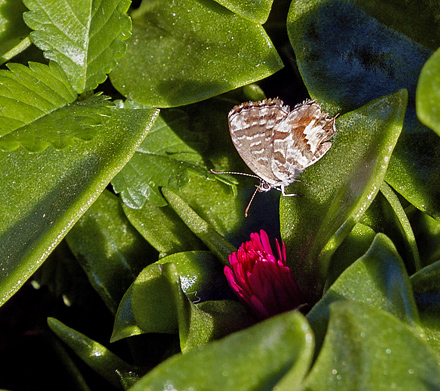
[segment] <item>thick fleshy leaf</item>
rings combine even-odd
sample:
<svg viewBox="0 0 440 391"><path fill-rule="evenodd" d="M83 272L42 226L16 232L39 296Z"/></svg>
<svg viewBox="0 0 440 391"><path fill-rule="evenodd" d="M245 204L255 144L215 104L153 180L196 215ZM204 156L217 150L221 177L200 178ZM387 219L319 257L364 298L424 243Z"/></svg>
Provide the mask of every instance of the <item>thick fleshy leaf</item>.
<svg viewBox="0 0 440 391"><path fill-rule="evenodd" d="M289 312L273 318L242 331L183 355L177 355L166 361L145 376L129 390L134 391L163 389L164 385L170 389L182 390L190 388L195 391L202 390L231 390L242 391L262 389L271 389L281 380L282 389L294 389L299 386L310 364L313 351L313 336L303 316L297 312ZM287 385L283 380L289 381Z"/></svg>
<svg viewBox="0 0 440 391"><path fill-rule="evenodd" d="M364 254L370 247L376 235L376 232L368 226L361 223L357 223L350 232L332 256L324 288L325 292L336 280L340 276L342 272Z"/></svg>
<svg viewBox="0 0 440 391"><path fill-rule="evenodd" d="M159 257L163 257L174 253L193 250L202 250L206 249L202 242L197 238L169 206L159 207L147 201L141 209L133 209L123 204L122 207L128 219L138 231L159 253Z"/></svg>
<svg viewBox="0 0 440 391"><path fill-rule="evenodd" d="M177 2L172 0L156 0L145 2L133 15L133 36L128 42L127 53L110 76L113 84L122 94L151 107L170 107L184 105L202 100L267 77L281 68L282 63L270 40L261 26L237 15L210 0L181 0Z"/></svg>
<svg viewBox="0 0 440 391"><path fill-rule="evenodd" d="M87 274L91 284L100 295L110 310L115 313L125 292L143 268L157 259L157 254L148 244L128 221L116 196L105 190L73 228L66 237L66 241L76 258Z"/></svg>
<svg viewBox="0 0 440 391"><path fill-rule="evenodd" d="M132 312L136 323L144 332L153 333L179 333L181 350L184 352L205 344L211 340L220 338L234 331L247 327L254 321L240 304L235 301L214 301L204 302L196 306L190 301L181 288L180 276L175 263L152 264L142 272L132 286L131 299ZM118 336L114 333L112 337L114 341ZM179 269L185 270L180 263ZM189 290L196 290L192 285ZM180 255L174 254L173 259ZM189 279L183 279L184 284ZM200 282L196 286L201 286Z"/></svg>
<svg viewBox="0 0 440 391"><path fill-rule="evenodd" d="M26 8L20 0L0 0L0 65L28 47L31 43L28 37L30 30L24 23L22 15Z"/></svg>
<svg viewBox="0 0 440 391"><path fill-rule="evenodd" d="M132 299L133 285L128 288L128 289L120 302L116 313L115 318L114 326L110 342L115 342L121 339L126 338L137 335L143 334L145 332L136 324L136 319L133 313L132 304Z"/></svg>
<svg viewBox="0 0 440 391"><path fill-rule="evenodd" d="M107 75L116 65L116 60L123 56L127 45L122 41L130 37L131 19L125 14L130 4L130 0L84 0L80 2L76 0L47 1L33 0L23 0L30 11L24 14L24 19L27 25L35 31L31 33L31 38L34 44L45 51L45 57L58 63L67 75L72 86L78 95L93 89L106 80Z"/></svg>
<svg viewBox="0 0 440 391"><path fill-rule="evenodd" d="M37 63L29 63L29 68L19 64L8 64L9 71L0 69L0 103L1 107L0 150L11 151L21 146L32 152L38 152L44 150L49 144L57 148L62 148L72 143L73 138L83 138L90 139L94 133L93 125L100 124L100 116L106 114L105 105L92 106L88 112L86 101L73 103L77 97L61 68L56 63L50 63L49 66ZM72 121L72 115L78 116L78 121Z"/></svg>
<svg viewBox="0 0 440 391"><path fill-rule="evenodd" d="M287 248L288 262L307 300L312 304L319 299L326 276L331 255L358 221L373 200L383 181L391 154L400 134L406 105L406 92L403 90L397 93L377 100L337 119L336 124L337 129L332 148L321 161L306 170L300 179L310 186L305 186L301 183L294 184L295 188L288 192L300 194L298 197L282 197L280 203L281 234Z"/></svg>
<svg viewBox="0 0 440 391"><path fill-rule="evenodd" d="M269 15L272 6L273 0L214 0L218 3L237 14L256 23L263 24L265 23Z"/></svg>
<svg viewBox="0 0 440 391"><path fill-rule="evenodd" d="M384 182L381 186L381 192L387 200L392 209L393 209L398 226L397 230L399 230L405 242L405 251L403 251L411 260L411 262L407 264L407 268L410 274L414 271L421 269L421 262L415 237L412 227L400 201L394 191Z"/></svg>
<svg viewBox="0 0 440 391"><path fill-rule="evenodd" d="M433 54L425 64L422 69L417 87L416 100L417 115L421 122L436 132L440 137L440 54L440 49Z"/></svg>
<svg viewBox="0 0 440 391"><path fill-rule="evenodd" d="M321 300L312 308L307 317L315 333L317 346L320 346L325 335L329 313L329 307L334 301L349 300L367 303L371 305L389 312L403 321L415 330L422 333L418 327L420 321L408 276L403 263L392 242L384 234L378 234L374 240L369 250L351 266L347 268L329 289Z"/></svg>
<svg viewBox="0 0 440 391"><path fill-rule="evenodd" d="M132 312L136 320L136 324L145 332L154 333L176 333L178 330L177 307L186 301L185 295L181 289L179 276L173 264L154 264L145 268L139 275L133 284L132 288L131 297Z"/></svg>
<svg viewBox="0 0 440 391"><path fill-rule="evenodd" d="M216 257L211 253L207 251L189 251L187 252L182 252L170 255L158 261L157 264L173 263L180 278L181 287L185 294L192 302L196 303L210 300L227 299L234 299L235 297L230 290L223 272L223 267Z"/></svg>
<svg viewBox="0 0 440 391"><path fill-rule="evenodd" d="M228 286L220 264L216 258L209 252L194 251L178 253L164 258L142 272L137 283L132 285L125 294L119 306L115 322L112 341L149 331L164 332L177 329L173 323L178 322L177 318L173 320L169 319L162 324L173 324L173 326L166 326L165 328L151 329L148 322L142 320L143 316L160 319L167 315L163 307L156 305L155 292L149 293L149 289L154 289L154 278L162 278L163 272L159 265L172 263L180 279L180 287L188 299L196 303L208 300L235 298ZM132 297L133 287L138 295L139 312L144 331L137 325L135 316L133 312L133 306L136 302L132 303ZM166 295L163 291L156 294L163 295L165 300L171 300L171 305L178 308L182 302L172 300L172 295ZM169 286L173 289L171 282L167 282L165 277L164 282L165 286ZM154 327L161 323L157 322ZM158 267L160 273L157 275Z"/></svg>
<svg viewBox="0 0 440 391"><path fill-rule="evenodd" d="M413 287L415 300L417 304L427 341L440 357L440 304L438 299L440 294L440 287L439 283L440 277L440 261L438 261L424 268L412 276L411 277L410 281Z"/></svg>
<svg viewBox="0 0 440 391"><path fill-rule="evenodd" d="M127 363L121 359L102 345L73 329L68 327L61 322L53 318L48 318L48 324L51 330L65 343L88 365L94 370L109 381L113 386L126 389L136 382L142 373L143 370Z"/></svg>
<svg viewBox="0 0 440 391"><path fill-rule="evenodd" d="M366 225L370 226L376 232L381 232L387 235L391 239L401 255L404 261L409 274L413 273L421 268L421 263L415 236L407 215L398 197L391 187L385 181L381 185L380 191L373 203L363 216L361 222Z"/></svg>
<svg viewBox="0 0 440 391"><path fill-rule="evenodd" d="M21 148L9 153L0 153L0 198L4 201L0 205L0 249L2 268L0 275L0 304L4 303L11 295L17 291L41 264L74 224L103 191L109 182L130 158L147 133L157 114L157 110L132 110L112 109L96 131L96 136L90 141L79 141L70 147L62 150L54 150L50 148L39 154L30 154Z"/></svg>
<svg viewBox="0 0 440 391"><path fill-rule="evenodd" d="M439 260L440 260L440 221L432 218L428 215L422 212L417 211L411 218L411 223L414 227L416 238L418 244L423 267L426 266Z"/></svg>
<svg viewBox="0 0 440 391"><path fill-rule="evenodd" d="M165 206L166 202L160 194L159 187L164 186L176 189L188 180L186 174L188 170L194 170L206 176L206 169L200 166L203 160L198 150L205 149L202 134L189 131L188 126L189 119L185 113L179 110L172 110L162 112L149 133L131 160L117 176L112 181L115 192L120 193L124 203L131 208L141 209L147 200L158 206Z"/></svg>
<svg viewBox="0 0 440 391"><path fill-rule="evenodd" d="M362 303L344 301L340 301L330 306L330 319L325 341L317 360L305 382L304 389L312 391L331 390L346 390L354 391L399 389L404 390L437 390L440 386L440 373L438 369L437 357L424 340L410 330L406 324L391 314Z"/></svg>
<svg viewBox="0 0 440 391"><path fill-rule="evenodd" d="M237 249L232 245L207 222L196 213L193 209L174 193L168 189L163 189L163 193L170 205L195 235L197 235L203 242L219 259L224 265L229 265L228 256Z"/></svg>
<svg viewBox="0 0 440 391"><path fill-rule="evenodd" d="M294 49L299 70L311 96L325 103L324 107L341 112L349 111L381 96L389 94L403 88L408 90L409 104L401 137L389 165L386 180L393 188L419 209L440 219L440 200L438 189L440 178L440 140L437 135L421 124L416 117L414 104L417 81L423 65L430 56L432 49L440 45L439 33L427 33L426 26L438 26L439 4L426 1L406 7L393 0L348 2L341 0L301 0L292 2L288 18L288 29L290 40Z"/></svg>

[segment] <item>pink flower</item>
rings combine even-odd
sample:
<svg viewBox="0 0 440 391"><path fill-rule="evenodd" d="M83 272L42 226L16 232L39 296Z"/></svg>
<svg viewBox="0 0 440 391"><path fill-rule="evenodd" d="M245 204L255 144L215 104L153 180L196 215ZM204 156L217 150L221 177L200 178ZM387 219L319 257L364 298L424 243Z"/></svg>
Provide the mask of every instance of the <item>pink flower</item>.
<svg viewBox="0 0 440 391"><path fill-rule="evenodd" d="M242 244L240 248L229 256L229 260L231 267L225 266L224 270L228 283L238 297L241 303L247 307L256 317L262 320L283 312L300 307L304 302L301 292L289 268L286 264L286 252L284 243L282 241L282 249L276 239L277 260L270 245L268 236L265 231L261 229L260 234L254 233L250 234L251 240Z"/></svg>

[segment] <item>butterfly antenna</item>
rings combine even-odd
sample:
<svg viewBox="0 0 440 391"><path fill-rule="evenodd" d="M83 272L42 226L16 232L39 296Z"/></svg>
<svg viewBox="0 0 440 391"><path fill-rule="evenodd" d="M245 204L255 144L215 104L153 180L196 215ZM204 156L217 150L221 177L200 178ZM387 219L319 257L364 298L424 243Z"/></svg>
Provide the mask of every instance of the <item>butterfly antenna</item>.
<svg viewBox="0 0 440 391"><path fill-rule="evenodd" d="M245 217L249 216L248 215L248 212L251 204L256 194L260 189L261 188L257 187L252 196L249 202L245 211Z"/></svg>
<svg viewBox="0 0 440 391"><path fill-rule="evenodd" d="M211 172L215 174L226 174L239 175L251 177L255 178L260 179L258 176L250 174L237 172L232 172L226 171L228 172L222 171L216 171L212 169L210 169Z"/></svg>

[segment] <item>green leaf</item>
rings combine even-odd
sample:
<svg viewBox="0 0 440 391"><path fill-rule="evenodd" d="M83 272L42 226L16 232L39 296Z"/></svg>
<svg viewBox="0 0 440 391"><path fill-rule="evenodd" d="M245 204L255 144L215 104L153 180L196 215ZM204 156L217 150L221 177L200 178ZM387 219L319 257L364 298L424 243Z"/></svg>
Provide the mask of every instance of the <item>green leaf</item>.
<svg viewBox="0 0 440 391"><path fill-rule="evenodd" d="M61 108L53 112L49 115L43 117L4 136L1 140L0 148L6 151L10 151L14 150L20 146L31 152L40 152L46 149L50 145L56 149L62 149L70 146L78 139L89 141L95 136L96 131L101 124L104 117L110 115L110 103L107 102L108 97L100 96L93 96L86 100L72 103Z"/></svg>
<svg viewBox="0 0 440 391"><path fill-rule="evenodd" d="M214 0L218 3L235 13L251 21L256 23L263 24L266 22L272 7L273 0Z"/></svg>
<svg viewBox="0 0 440 391"><path fill-rule="evenodd" d="M113 109L103 120L101 126L97 129L95 138L88 142L77 142L72 147L61 150L54 150L50 148L39 154L30 154L21 148L9 153L0 153L0 198L5 201L0 204L0 252L3 256L0 274L0 305L17 291L41 264L74 224L101 193L109 182L130 158L145 136L157 114L157 110L129 110Z"/></svg>
<svg viewBox="0 0 440 391"><path fill-rule="evenodd" d="M137 335L143 334L145 332L136 324L136 319L133 313L132 305L132 301L133 285L131 285L125 293L122 299L119 304L115 317L115 320L112 335L110 339L112 343L122 339Z"/></svg>
<svg viewBox="0 0 440 391"><path fill-rule="evenodd" d="M205 344L211 340L223 337L229 333L248 326L253 323L253 319L239 303L232 301L205 302L197 306L190 301L181 288L180 273L184 273L179 271L175 264L164 259L168 263L150 265L141 273L132 286L131 299L132 312L136 323L144 332L153 333L179 333L181 351L185 352ZM124 328L118 326L118 333L113 333L112 340L116 339L129 330L135 331L129 317L124 318L131 323ZM187 280L183 279L183 283L188 286L189 274ZM187 288L189 293L196 288L192 287ZM175 254L172 258L177 258L180 254ZM118 323L122 323L123 319L118 319ZM182 264L177 266L182 270ZM195 286L201 286L200 282Z"/></svg>
<svg viewBox="0 0 440 391"><path fill-rule="evenodd" d="M23 21L22 13L26 10L21 0L0 0L0 64L4 64L3 63L22 51L31 44L30 40L26 37L29 35L30 31Z"/></svg>
<svg viewBox="0 0 440 391"><path fill-rule="evenodd" d="M48 324L51 330L65 343L88 365L94 370L110 382L113 386L126 389L135 383L143 371L139 368L128 364L102 345L73 329L68 327L61 322L53 318L48 318Z"/></svg>
<svg viewBox="0 0 440 391"><path fill-rule="evenodd" d="M175 333L178 331L177 308L185 300L183 291L180 288L180 280L174 265L172 264L154 264L145 268L139 275L133 284L131 296L131 302L133 314L137 324L144 332L155 333Z"/></svg>
<svg viewBox="0 0 440 391"><path fill-rule="evenodd" d="M421 262L414 233L408 218L398 197L390 186L383 182L381 185L380 192L376 197L372 205L368 208L361 221L364 224L369 226L377 232L381 232L387 235L393 242L396 246L404 261L407 269L410 275L421 268Z"/></svg>
<svg viewBox="0 0 440 391"><path fill-rule="evenodd" d="M299 386L309 366L313 352L313 337L303 316L297 312L288 312L263 322L243 331L233 334L217 342L212 343L183 355L176 355L158 366L137 382L129 391L153 390L166 388L180 390L191 388L195 391L200 390L234 390L238 391L272 389L285 376L290 382L290 389L294 389Z"/></svg>
<svg viewBox="0 0 440 391"><path fill-rule="evenodd" d="M128 219L138 231L159 253L159 257L163 257L175 253L185 251L206 249L202 242L197 238L169 206L162 207L158 207L147 201L141 209L132 209L124 204L123 209Z"/></svg>
<svg viewBox="0 0 440 391"><path fill-rule="evenodd" d="M181 287L186 296L194 303L211 300L229 298L235 298L230 290L223 272L223 267L215 256L211 253L207 251L187 251L173 254L159 260L157 264L173 263L180 278Z"/></svg>
<svg viewBox="0 0 440 391"><path fill-rule="evenodd" d="M22 145L30 151L40 151L46 148L49 143L57 147L59 142L57 136L66 143L74 137L85 136L84 130L93 132L90 126L84 128L81 132L81 127L73 124L70 133L67 118L69 114L74 114L77 109L81 115L81 108L79 103L69 106L77 97L75 93L71 88L66 77L61 68L54 63L46 65L31 62L28 67L18 64L8 64L9 71L0 69L0 104L2 108L0 116L1 121L0 136L0 149L10 151L15 149ZM62 128L57 135L58 127L54 129L54 120L61 121L68 130ZM104 108L97 105L96 115L105 114ZM90 125L94 124L97 120L92 118ZM52 125L47 129L47 125ZM44 129L39 129L40 125Z"/></svg>
<svg viewBox="0 0 440 391"><path fill-rule="evenodd" d="M422 69L417 87L416 96L416 108L418 117L422 123L432 129L440 136L440 74L439 70L440 66L440 48L431 56L425 64Z"/></svg>
<svg viewBox="0 0 440 391"><path fill-rule="evenodd" d="M398 317L416 331L421 332L419 328L420 321L408 276L403 263L392 242L384 234L377 234L369 250L352 265L347 268L325 294L323 298L312 308L307 317L315 333L318 348L324 338L331 304L337 301L348 300L363 302L389 312Z"/></svg>
<svg viewBox="0 0 440 391"><path fill-rule="evenodd" d="M437 220L422 212L418 211L412 216L411 223L413 224L416 235L416 239L418 244L423 266L426 266L439 260L440 260L440 222Z"/></svg>
<svg viewBox="0 0 440 391"><path fill-rule="evenodd" d="M232 245L207 222L200 217L193 209L174 193L168 189L163 189L163 193L170 205L195 235L199 237L202 241L224 265L229 265L228 257L233 252L237 249Z"/></svg>
<svg viewBox="0 0 440 391"><path fill-rule="evenodd" d="M133 15L133 36L128 42L127 53L110 76L113 84L121 94L151 107L174 107L199 101L267 77L282 68L282 63L269 38L261 26L237 15L210 0L181 0L177 2L169 0L146 1Z"/></svg>
<svg viewBox="0 0 440 391"><path fill-rule="evenodd" d="M286 245L289 265L310 303L314 303L319 299L326 276L331 255L348 234L374 199L383 181L389 160L400 133L406 105L406 93L404 90L397 93L377 100L359 109L339 117L336 124L337 131L331 149L321 161L306 170L300 179L311 187L299 183L289 192L299 194L299 197L282 197L280 203L281 234Z"/></svg>
<svg viewBox="0 0 440 391"><path fill-rule="evenodd" d="M118 198L109 191L105 190L72 229L66 237L68 245L88 276L90 283L99 294L111 311L115 313L125 292L139 273L147 264L155 261L157 255L136 230L131 226L123 212Z"/></svg>
<svg viewBox="0 0 440 391"><path fill-rule="evenodd" d="M187 179L186 174L187 170L194 170L206 175L206 169L200 167L203 158L198 151L203 144L203 138L197 133L188 130L188 116L180 110L172 110L166 112L162 112L149 133L131 160L117 176L112 181L115 192L120 193L123 201L128 206L135 209L142 208L147 200L158 206L165 206L166 202L161 195L158 187L163 186L178 189Z"/></svg>
<svg viewBox="0 0 440 391"><path fill-rule="evenodd" d="M331 304L330 310L330 320L327 335L322 349L304 385L304 390L343 390L358 391L373 390L377 391L394 389L409 390L437 390L440 386L440 375L436 356L426 343L397 318L390 314L362 303L344 301Z"/></svg>
<svg viewBox="0 0 440 391"><path fill-rule="evenodd" d="M80 2L73 0L52 0L42 2L38 0L23 0L30 12L24 13L24 19L27 25L35 31L31 33L32 42L45 52L45 57L58 63L66 74L76 93L80 94L91 90L95 88L106 79L107 75L116 65L116 60L123 56L127 45L122 41L130 37L131 19L125 14L130 4L130 0L110 0L102 1L84 0Z"/></svg>
<svg viewBox="0 0 440 391"><path fill-rule="evenodd" d="M350 232L332 256L324 288L325 292L332 285L345 269L346 269L366 252L370 247L376 235L376 232L368 226L361 223L357 223Z"/></svg>
<svg viewBox="0 0 440 391"><path fill-rule="evenodd" d="M404 88L408 90L408 107L402 134L391 159L385 180L398 192L416 207L440 219L440 198L438 194L438 184L440 180L440 156L437 152L440 147L440 140L437 135L421 124L416 117L414 104L417 81L423 65L431 54L431 50L440 45L440 38L434 27L430 28L428 34L425 26L438 26L439 5L435 3L426 1L403 8L400 2L392 0L347 2L342 0L302 0L292 2L288 18L288 31L290 40L295 52L299 70L311 96L325 103L324 107L333 111L345 112L361 106L372 100Z"/></svg>
<svg viewBox="0 0 440 391"><path fill-rule="evenodd" d="M413 287L415 299L418 307L427 342L437 353L440 358L440 308L438 299L440 292L439 280L440 278L440 261L438 261L424 268L415 274L411 276L410 281Z"/></svg>

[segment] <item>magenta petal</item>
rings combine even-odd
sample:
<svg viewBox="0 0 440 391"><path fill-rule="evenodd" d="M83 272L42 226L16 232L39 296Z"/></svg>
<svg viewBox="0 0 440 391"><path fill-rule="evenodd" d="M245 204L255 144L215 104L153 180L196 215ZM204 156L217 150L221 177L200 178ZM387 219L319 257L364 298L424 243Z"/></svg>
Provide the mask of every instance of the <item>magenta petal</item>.
<svg viewBox="0 0 440 391"><path fill-rule="evenodd" d="M229 285L243 304L260 319L264 319L282 312L297 308L304 303L302 295L294 278L286 264L286 251L284 243L279 244L278 240L275 240L276 248L276 257L270 245L269 238L265 231L261 230L260 233L251 233L251 240L242 244L237 252L232 253L229 257L231 267L225 266L224 272Z"/></svg>

